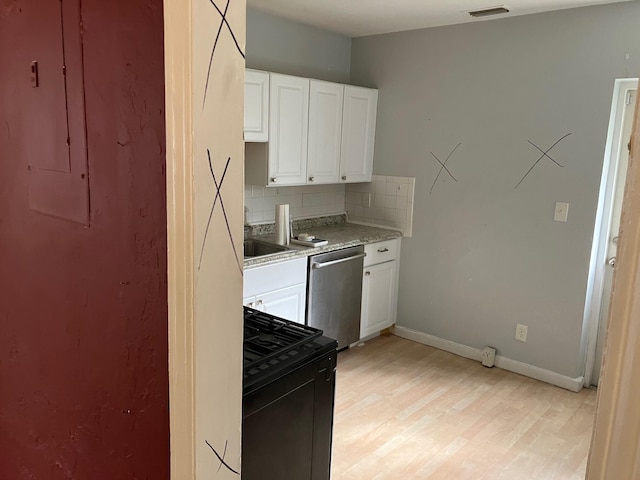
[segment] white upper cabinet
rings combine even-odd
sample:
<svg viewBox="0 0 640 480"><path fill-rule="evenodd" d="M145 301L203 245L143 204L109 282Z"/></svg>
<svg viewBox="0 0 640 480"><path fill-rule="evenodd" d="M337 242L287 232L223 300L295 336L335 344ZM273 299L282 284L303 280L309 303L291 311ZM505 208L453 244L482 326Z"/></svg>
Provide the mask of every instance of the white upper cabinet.
<svg viewBox="0 0 640 480"><path fill-rule="evenodd" d="M246 69L245 72L244 94L245 92L244 117L244 140L247 142L268 142L269 88L269 73L267 72Z"/></svg>
<svg viewBox="0 0 640 480"><path fill-rule="evenodd" d="M345 86L344 98L341 152L340 182L344 183L363 182L370 182L372 174L377 108L378 90L352 86Z"/></svg>
<svg viewBox="0 0 640 480"><path fill-rule="evenodd" d="M309 107L309 79L271 73L270 78L269 135L268 160L268 175L267 184L272 186L285 185L298 185L306 183Z"/></svg>
<svg viewBox="0 0 640 480"><path fill-rule="evenodd" d="M275 186L370 182L372 177L378 90L298 77L246 69L245 77L245 182L249 184Z"/></svg>
<svg viewBox="0 0 640 480"><path fill-rule="evenodd" d="M316 80L310 80L309 128L308 141L307 184L334 184L339 183L343 110L344 85Z"/></svg>

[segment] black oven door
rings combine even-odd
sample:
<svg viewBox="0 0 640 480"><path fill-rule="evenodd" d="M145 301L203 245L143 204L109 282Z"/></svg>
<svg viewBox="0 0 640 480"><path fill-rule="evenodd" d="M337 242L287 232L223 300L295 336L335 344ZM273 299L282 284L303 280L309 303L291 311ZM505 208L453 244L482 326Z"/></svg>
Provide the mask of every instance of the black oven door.
<svg viewBox="0 0 640 480"><path fill-rule="evenodd" d="M335 350L310 361L257 390L246 394L243 399L242 469L242 480L329 480L334 403L336 355Z"/></svg>

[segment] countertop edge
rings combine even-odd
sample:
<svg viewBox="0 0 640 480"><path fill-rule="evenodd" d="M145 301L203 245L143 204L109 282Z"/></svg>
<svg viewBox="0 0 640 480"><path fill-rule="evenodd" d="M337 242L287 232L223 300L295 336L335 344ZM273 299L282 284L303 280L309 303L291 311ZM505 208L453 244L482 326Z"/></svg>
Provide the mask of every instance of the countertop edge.
<svg viewBox="0 0 640 480"><path fill-rule="evenodd" d="M403 237L400 231L379 228L355 224L346 223L341 225L314 229L313 234L319 238L327 239L329 243L321 247L307 247L293 244L289 245L291 250L275 254L253 257L244 259L243 270L249 270L256 267L269 265L345 248L369 244ZM268 241L274 242L273 234L254 237L258 239L262 238Z"/></svg>

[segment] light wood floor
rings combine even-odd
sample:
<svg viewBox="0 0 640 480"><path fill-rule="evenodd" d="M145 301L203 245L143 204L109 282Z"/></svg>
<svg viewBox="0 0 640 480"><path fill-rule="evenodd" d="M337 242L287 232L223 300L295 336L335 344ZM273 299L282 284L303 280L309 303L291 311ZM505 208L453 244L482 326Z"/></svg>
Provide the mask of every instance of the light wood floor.
<svg viewBox="0 0 640 480"><path fill-rule="evenodd" d="M595 409L596 391L587 389L574 393L500 369L482 367L480 363L394 336L374 338L367 345L339 353L332 458L332 480L360 480L451 479L455 480L584 479Z"/></svg>

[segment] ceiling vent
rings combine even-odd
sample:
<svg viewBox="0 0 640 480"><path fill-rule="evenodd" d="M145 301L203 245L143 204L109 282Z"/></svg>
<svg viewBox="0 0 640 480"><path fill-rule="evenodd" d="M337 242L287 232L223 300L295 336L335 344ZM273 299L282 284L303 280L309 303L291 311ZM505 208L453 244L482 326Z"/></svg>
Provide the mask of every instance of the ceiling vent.
<svg viewBox="0 0 640 480"><path fill-rule="evenodd" d="M509 13L509 9L502 6L498 7L494 7L481 10L471 11L467 12L473 17L483 17L502 14Z"/></svg>

